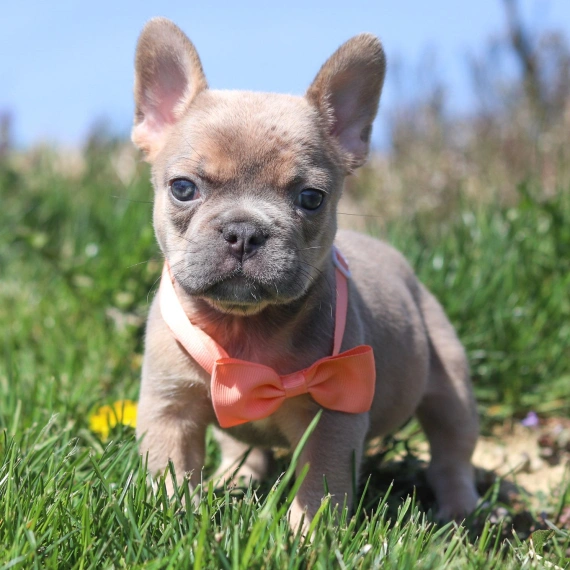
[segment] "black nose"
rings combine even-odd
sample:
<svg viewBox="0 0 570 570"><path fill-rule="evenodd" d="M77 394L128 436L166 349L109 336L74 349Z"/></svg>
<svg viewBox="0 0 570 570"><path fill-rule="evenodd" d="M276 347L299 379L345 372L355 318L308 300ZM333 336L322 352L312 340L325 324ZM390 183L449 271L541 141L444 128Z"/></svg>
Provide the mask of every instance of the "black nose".
<svg viewBox="0 0 570 570"><path fill-rule="evenodd" d="M267 240L267 236L263 230L254 224L249 222L232 222L224 226L221 231L224 239L227 243L231 254L241 262L248 258L253 256L257 251Z"/></svg>

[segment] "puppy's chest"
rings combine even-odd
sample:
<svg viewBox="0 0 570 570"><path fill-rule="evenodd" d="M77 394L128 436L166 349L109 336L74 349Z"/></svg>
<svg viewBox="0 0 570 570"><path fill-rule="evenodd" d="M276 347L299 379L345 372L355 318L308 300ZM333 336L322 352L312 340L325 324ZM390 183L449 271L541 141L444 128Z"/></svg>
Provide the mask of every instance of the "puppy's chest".
<svg viewBox="0 0 570 570"><path fill-rule="evenodd" d="M270 416L270 417L231 428L227 431L238 440L252 446L268 448L289 448L291 444L284 430L280 427L276 417Z"/></svg>
<svg viewBox="0 0 570 570"><path fill-rule="evenodd" d="M230 357L267 366L271 368L281 375L289 374L306 368L319 358L314 356L315 352L314 347L297 347L289 338L281 338L278 334L274 336L268 335L240 335L236 337L225 339L224 348Z"/></svg>

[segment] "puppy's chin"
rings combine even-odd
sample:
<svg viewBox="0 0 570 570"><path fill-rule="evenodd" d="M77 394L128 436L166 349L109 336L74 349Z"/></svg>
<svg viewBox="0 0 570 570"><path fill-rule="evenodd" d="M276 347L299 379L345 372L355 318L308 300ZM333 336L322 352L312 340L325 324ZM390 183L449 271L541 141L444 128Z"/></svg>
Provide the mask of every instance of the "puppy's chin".
<svg viewBox="0 0 570 570"><path fill-rule="evenodd" d="M256 315L263 311L271 303L267 301L261 301L258 303L238 303L226 301L215 300L207 297L202 297L206 302L215 309L222 313L237 316L251 316Z"/></svg>
<svg viewBox="0 0 570 570"><path fill-rule="evenodd" d="M208 286L200 291L187 291L194 296L198 297L204 301L213 308L222 313L230 315L241 316L250 316L258 314L264 310L268 305L275 303L276 299L269 293L268 289L258 282L251 279L247 279L242 275L233 275Z"/></svg>
<svg viewBox="0 0 570 570"><path fill-rule="evenodd" d="M200 297L206 301L210 306L223 313L239 316L249 316L258 314L262 311L269 305L276 302L276 300L263 285L250 279L246 279L242 276L236 276L220 281L207 289Z"/></svg>

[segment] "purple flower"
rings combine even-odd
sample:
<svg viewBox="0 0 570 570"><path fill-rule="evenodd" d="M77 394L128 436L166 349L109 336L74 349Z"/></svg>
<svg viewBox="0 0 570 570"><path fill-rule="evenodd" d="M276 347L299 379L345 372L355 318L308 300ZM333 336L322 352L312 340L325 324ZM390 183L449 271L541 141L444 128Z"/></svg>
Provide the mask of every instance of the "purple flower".
<svg viewBox="0 0 570 570"><path fill-rule="evenodd" d="M530 411L524 419L520 422L523 426L531 428L534 427L538 427L539 423L539 419L537 415L534 411Z"/></svg>

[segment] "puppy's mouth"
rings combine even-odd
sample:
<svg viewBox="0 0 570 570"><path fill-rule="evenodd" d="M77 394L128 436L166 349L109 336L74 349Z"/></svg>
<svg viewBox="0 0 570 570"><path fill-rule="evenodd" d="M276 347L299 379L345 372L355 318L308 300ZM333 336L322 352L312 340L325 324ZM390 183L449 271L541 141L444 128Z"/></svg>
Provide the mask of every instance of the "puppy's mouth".
<svg viewBox="0 0 570 570"><path fill-rule="evenodd" d="M259 313L269 305L276 302L276 290L271 291L268 286L238 270L232 274L222 277L214 282L207 285L198 292L194 291L192 294L203 299L220 312L245 316Z"/></svg>
<svg viewBox="0 0 570 570"><path fill-rule="evenodd" d="M281 257L259 264L229 263L227 259L222 259L217 263L212 263L205 259L201 262L194 258L191 263L177 264L171 261L171 266L177 269L174 273L174 277L187 295L204 301L221 312L238 315L254 315L273 305L282 305L290 303L303 295L313 280L299 269L299 265L293 260Z"/></svg>

